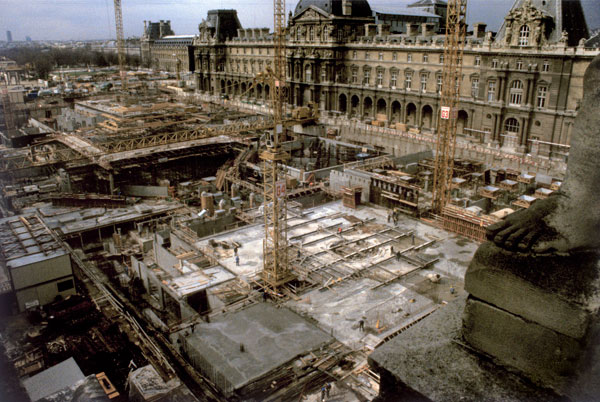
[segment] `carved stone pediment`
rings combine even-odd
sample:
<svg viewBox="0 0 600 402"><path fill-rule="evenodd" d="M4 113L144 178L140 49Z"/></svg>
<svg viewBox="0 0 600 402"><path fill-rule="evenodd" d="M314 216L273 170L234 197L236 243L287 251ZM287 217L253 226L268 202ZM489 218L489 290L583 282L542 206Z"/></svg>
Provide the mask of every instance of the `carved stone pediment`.
<svg viewBox="0 0 600 402"><path fill-rule="evenodd" d="M511 46L539 47L545 43L552 18L543 11L533 6L530 0L526 0L521 6L510 11L505 18L505 23L504 44ZM522 29L526 31L523 34Z"/></svg>
<svg viewBox="0 0 600 402"><path fill-rule="evenodd" d="M295 23L299 22L310 21L321 20L329 17L328 16L327 13L320 9L313 6L311 6L300 14L294 18L293 22Z"/></svg>
<svg viewBox="0 0 600 402"><path fill-rule="evenodd" d="M520 8L517 8L510 11L505 18L507 21L511 20L511 21L519 23L519 22L524 23L542 19L548 16L544 12L534 7L529 0L526 0Z"/></svg>

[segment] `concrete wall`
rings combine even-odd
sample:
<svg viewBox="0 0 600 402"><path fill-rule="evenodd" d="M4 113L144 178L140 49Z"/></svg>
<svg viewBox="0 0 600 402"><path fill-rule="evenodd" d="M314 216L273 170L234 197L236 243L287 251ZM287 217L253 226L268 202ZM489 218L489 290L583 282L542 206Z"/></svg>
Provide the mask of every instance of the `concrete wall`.
<svg viewBox="0 0 600 402"><path fill-rule="evenodd" d="M191 223L190 227L200 238L224 231L232 228L232 226L236 221L235 216L228 214L221 217L212 219L208 219L204 221L201 219L196 220Z"/></svg>
<svg viewBox="0 0 600 402"><path fill-rule="evenodd" d="M365 203L369 201L370 195L370 187L371 179L363 173L352 170L348 170L344 172L331 171L330 178L330 187L335 192L340 192L342 187L361 187L362 189L361 202Z"/></svg>
<svg viewBox="0 0 600 402"><path fill-rule="evenodd" d="M54 301L56 297L60 295L64 298L77 293L73 282L73 276L63 278L54 281L48 282L38 286L26 288L26 289L16 292L16 297L19 311L25 311L25 304L37 300L41 307ZM63 282L69 280L73 283L73 288L60 292L58 290L58 283Z"/></svg>
<svg viewBox="0 0 600 402"><path fill-rule="evenodd" d="M566 164L564 160L550 159L544 157L519 154L492 147L487 144L468 143L457 139L454 157L481 161L489 167L508 168L524 172L541 173L549 174L553 176L560 176L566 172ZM385 128L372 127L368 129L358 126L341 126L342 140L357 143L366 143L381 148L394 155L406 155L431 150L435 147L435 140L433 136L427 133L417 134L411 134Z"/></svg>
<svg viewBox="0 0 600 402"><path fill-rule="evenodd" d="M149 186L129 185L121 186L121 190L124 195L140 197L168 197L168 187L158 186Z"/></svg>
<svg viewBox="0 0 600 402"><path fill-rule="evenodd" d="M45 282L72 275L72 269L70 257L67 253L58 256L11 268L10 272L13 283L14 289L18 290L38 285ZM22 258L21 261L26 262L26 258Z"/></svg>

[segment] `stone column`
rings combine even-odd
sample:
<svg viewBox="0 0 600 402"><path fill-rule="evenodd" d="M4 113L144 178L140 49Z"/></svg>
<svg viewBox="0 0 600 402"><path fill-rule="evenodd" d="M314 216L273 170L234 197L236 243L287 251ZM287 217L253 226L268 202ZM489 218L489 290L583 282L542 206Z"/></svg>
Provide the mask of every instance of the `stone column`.
<svg viewBox="0 0 600 402"><path fill-rule="evenodd" d="M502 122L501 115L495 112L494 117L494 127L493 140L496 145L497 145L501 142L500 139L500 135L502 127Z"/></svg>

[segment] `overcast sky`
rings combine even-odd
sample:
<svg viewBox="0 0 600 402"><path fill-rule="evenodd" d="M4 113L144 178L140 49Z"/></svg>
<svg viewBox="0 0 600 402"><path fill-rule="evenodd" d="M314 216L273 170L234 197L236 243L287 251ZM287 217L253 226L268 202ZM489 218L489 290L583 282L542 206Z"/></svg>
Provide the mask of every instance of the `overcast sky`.
<svg viewBox="0 0 600 402"><path fill-rule="evenodd" d="M71 39L102 39L115 37L113 0L0 0L0 38L4 40L6 30L10 30L14 40L24 40L27 35L35 40L48 39L66 40ZM220 8L238 10L238 15L243 27L272 27L272 16L273 0L122 0L125 36L140 36L143 29L143 20L171 20L171 25L176 34L196 34L198 23L205 17L208 10ZM497 30L514 0L468 0L468 22L487 22L488 29ZM582 0L589 28L600 28L600 0ZM397 4L404 5L415 0L369 0L372 8ZM296 6L297 0L287 0L287 7L290 11Z"/></svg>

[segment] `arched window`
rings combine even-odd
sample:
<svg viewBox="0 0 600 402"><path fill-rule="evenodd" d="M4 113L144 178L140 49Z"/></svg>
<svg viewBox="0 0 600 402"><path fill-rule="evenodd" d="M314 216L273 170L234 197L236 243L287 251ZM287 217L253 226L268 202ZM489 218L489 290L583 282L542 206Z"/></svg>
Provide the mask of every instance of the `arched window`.
<svg viewBox="0 0 600 402"><path fill-rule="evenodd" d="M506 120L505 125L505 131L511 133L518 133L519 131L519 122L514 118L510 118Z"/></svg>
<svg viewBox="0 0 600 402"><path fill-rule="evenodd" d="M519 43L518 41L519 46L528 46L529 44L530 29L529 29L528 25L523 25L519 30Z"/></svg>
<svg viewBox="0 0 600 402"><path fill-rule="evenodd" d="M521 105L522 101L523 91L523 84L520 80L516 80L511 83L510 92L510 96L509 103L512 105Z"/></svg>

